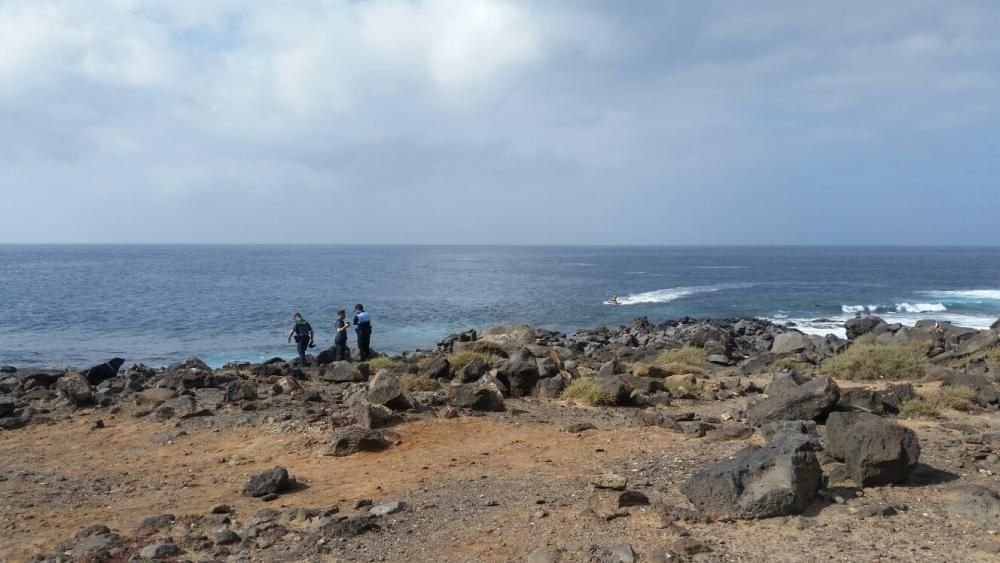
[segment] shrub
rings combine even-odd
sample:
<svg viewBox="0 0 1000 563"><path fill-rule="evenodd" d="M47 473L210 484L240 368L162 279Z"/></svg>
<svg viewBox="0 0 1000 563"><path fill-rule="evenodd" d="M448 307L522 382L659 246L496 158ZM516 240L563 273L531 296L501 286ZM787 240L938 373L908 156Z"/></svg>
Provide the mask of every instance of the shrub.
<svg viewBox="0 0 1000 563"><path fill-rule="evenodd" d="M940 405L956 410L963 411L969 411L974 403L973 399L976 395L975 390L967 386L942 386L937 393L937 399Z"/></svg>
<svg viewBox="0 0 1000 563"><path fill-rule="evenodd" d="M368 364L370 373L375 374L384 369L393 370L396 366L396 362L390 358L385 356L381 356L369 360Z"/></svg>
<svg viewBox="0 0 1000 563"><path fill-rule="evenodd" d="M496 361L497 356L481 352L471 351L464 351L450 355L447 359L454 372L460 370L477 358L481 360L488 366L492 365Z"/></svg>
<svg viewBox="0 0 1000 563"><path fill-rule="evenodd" d="M706 352L702 348L686 346L678 349L666 350L660 353L657 359L658 363L662 365L675 363L693 366L702 366L708 363L708 357Z"/></svg>
<svg viewBox="0 0 1000 563"><path fill-rule="evenodd" d="M921 395L905 402L901 405L899 416L905 418L932 418L939 415L939 403L935 398L931 398L923 395Z"/></svg>
<svg viewBox="0 0 1000 563"><path fill-rule="evenodd" d="M601 385L591 378L580 378L571 382L564 390L561 395L561 398L582 404L589 405L614 404L615 398L611 392L601 387Z"/></svg>
<svg viewBox="0 0 1000 563"><path fill-rule="evenodd" d="M478 340L470 343L463 344L463 352L475 352L491 356L503 357L507 357L507 354L502 345L491 341L483 340Z"/></svg>
<svg viewBox="0 0 1000 563"><path fill-rule="evenodd" d="M928 362L926 356L926 346L921 344L903 345L886 345L877 343L873 335L863 335L855 340L853 344L839 354L826 360L822 365L824 373L843 379L882 379L897 380L922 378L926 373Z"/></svg>
<svg viewBox="0 0 1000 563"><path fill-rule="evenodd" d="M994 346L987 351L985 355L985 359L989 364L996 365L1000 365L1000 346Z"/></svg>
<svg viewBox="0 0 1000 563"><path fill-rule="evenodd" d="M400 378L400 382L406 391L435 391L439 389L439 383L426 375L407 374Z"/></svg>
<svg viewBox="0 0 1000 563"><path fill-rule="evenodd" d="M659 365L661 368L670 374L692 374L701 375L705 374L705 369L701 367L677 362L670 362Z"/></svg>

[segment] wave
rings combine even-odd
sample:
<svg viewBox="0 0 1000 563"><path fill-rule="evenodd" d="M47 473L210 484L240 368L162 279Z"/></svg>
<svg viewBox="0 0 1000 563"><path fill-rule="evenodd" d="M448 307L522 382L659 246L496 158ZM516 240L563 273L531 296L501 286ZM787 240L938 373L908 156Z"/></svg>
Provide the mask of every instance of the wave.
<svg viewBox="0 0 1000 563"><path fill-rule="evenodd" d="M941 321L949 322L956 326L966 327L980 330L989 329L992 323L996 321L996 316L957 314L949 312L930 316L925 313L903 312L889 312L880 315L886 322L912 326L918 322L929 318ZM794 323L794 328L804 333L823 336L832 334L841 338L846 338L846 331L843 325L853 315L844 315L828 318L791 318L778 314L763 318L777 324Z"/></svg>
<svg viewBox="0 0 1000 563"><path fill-rule="evenodd" d="M865 313L863 312L873 313L877 311L879 307L876 305L842 305L841 308L842 312L847 313Z"/></svg>
<svg viewBox="0 0 1000 563"><path fill-rule="evenodd" d="M728 289L733 289L750 287L750 285L742 284L727 284L723 285L702 286L686 287L681 287L657 290L632 294L619 298L618 304L623 305L631 305L653 303L667 303L692 295L704 293L710 293Z"/></svg>
<svg viewBox="0 0 1000 563"><path fill-rule="evenodd" d="M924 291L919 293L940 298L947 300L952 299L965 300L982 302L983 301L1000 301L1000 290L992 289L981 289L977 290L956 290Z"/></svg>
<svg viewBox="0 0 1000 563"><path fill-rule="evenodd" d="M943 304L939 303L917 303L913 304L909 303L901 303L896 306L896 311L904 313L919 313L942 312L947 311L947 307Z"/></svg>

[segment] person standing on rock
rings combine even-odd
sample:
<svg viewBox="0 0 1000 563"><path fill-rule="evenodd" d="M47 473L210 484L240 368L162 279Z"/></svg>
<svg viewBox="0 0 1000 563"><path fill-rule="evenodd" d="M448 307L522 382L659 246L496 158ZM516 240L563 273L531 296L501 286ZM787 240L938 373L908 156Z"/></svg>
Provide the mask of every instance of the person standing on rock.
<svg viewBox="0 0 1000 563"><path fill-rule="evenodd" d="M349 360L349 353L347 344L348 336L347 331L351 324L345 321L346 312L343 308L337 311L337 318L335 322L335 361L342 361Z"/></svg>
<svg viewBox="0 0 1000 563"><path fill-rule="evenodd" d="M365 311L362 304L355 305L355 316L353 320L357 336L360 361L364 362L370 359L371 322L369 313Z"/></svg>
<svg viewBox="0 0 1000 563"><path fill-rule="evenodd" d="M298 353L300 364L304 366L306 362L305 352L308 347L314 346L314 334L311 325L302 317L300 313L296 312L293 317L294 324L288 335L288 342L291 343L293 336L297 344Z"/></svg>

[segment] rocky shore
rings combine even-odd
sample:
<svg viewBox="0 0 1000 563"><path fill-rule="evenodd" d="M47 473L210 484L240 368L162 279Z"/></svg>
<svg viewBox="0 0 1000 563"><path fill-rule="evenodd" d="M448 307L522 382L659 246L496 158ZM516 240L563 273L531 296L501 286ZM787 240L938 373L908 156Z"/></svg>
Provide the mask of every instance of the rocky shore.
<svg viewBox="0 0 1000 563"><path fill-rule="evenodd" d="M0 490L7 501L0 523L0 560L67 561L605 561L996 560L1000 555L1000 325L981 331L925 320L909 328L866 315L846 322L847 339L815 336L760 319L674 320L656 325L641 317L628 326L587 330L568 335L520 325L453 334L431 349L361 362L334 362L331 349L309 357L304 365L276 358L260 364L232 363L214 371L195 357L163 368L127 364L121 357L79 371L0 367Z"/></svg>

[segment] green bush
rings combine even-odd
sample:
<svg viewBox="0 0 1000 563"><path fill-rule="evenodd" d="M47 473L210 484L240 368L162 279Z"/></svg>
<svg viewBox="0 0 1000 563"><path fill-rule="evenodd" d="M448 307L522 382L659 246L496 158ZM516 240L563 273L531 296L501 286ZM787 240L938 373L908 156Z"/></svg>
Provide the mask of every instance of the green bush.
<svg viewBox="0 0 1000 563"><path fill-rule="evenodd" d="M400 382L406 391L437 391L440 387L439 383L435 380L426 375L407 374L400 378Z"/></svg>
<svg viewBox="0 0 1000 563"><path fill-rule="evenodd" d="M368 364L370 373L375 374L384 369L392 370L397 366L396 362L390 358L385 356L381 356L369 360Z"/></svg>
<svg viewBox="0 0 1000 563"><path fill-rule="evenodd" d="M578 403L592 406L597 405L607 405L614 404L615 398L611 392L605 389L592 378L580 378L571 382L564 390L561 395L562 399L570 400Z"/></svg>
<svg viewBox="0 0 1000 563"><path fill-rule="evenodd" d="M484 362L487 366L491 366L497 359L497 356L481 352L471 351L464 351L450 355L447 359L453 371L460 370L477 358Z"/></svg>
<svg viewBox="0 0 1000 563"><path fill-rule="evenodd" d="M904 345L886 345L877 343L873 335L865 335L856 339L846 350L824 362L822 366L823 372L838 378L847 379L878 379L901 380L922 378L926 373L928 366L925 346L920 344Z"/></svg>

